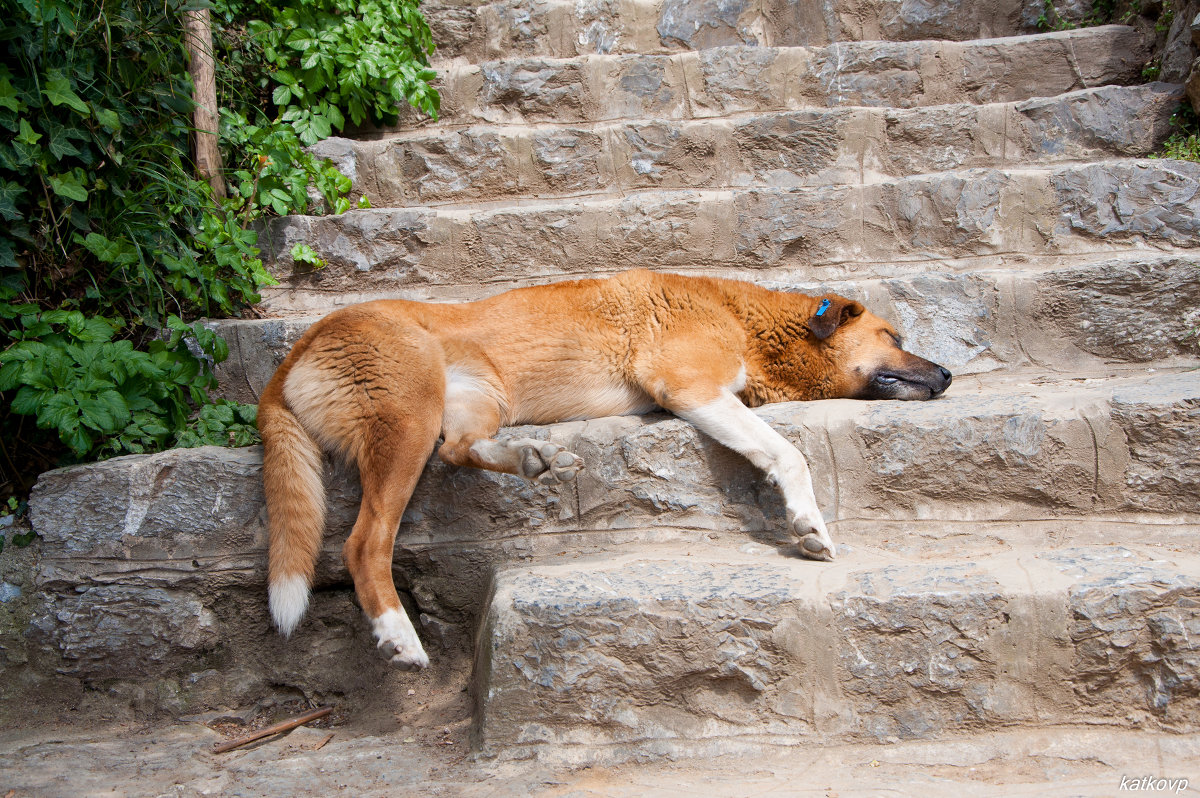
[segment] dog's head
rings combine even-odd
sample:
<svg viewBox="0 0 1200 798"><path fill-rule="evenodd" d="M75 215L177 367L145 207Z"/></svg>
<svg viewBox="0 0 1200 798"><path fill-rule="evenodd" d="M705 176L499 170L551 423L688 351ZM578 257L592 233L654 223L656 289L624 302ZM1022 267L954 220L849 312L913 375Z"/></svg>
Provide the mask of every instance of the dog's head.
<svg viewBox="0 0 1200 798"><path fill-rule="evenodd" d="M948 388L952 379L952 373L944 367L903 350L900 336L890 324L866 310L860 303L835 295L825 295L814 300L814 307L806 325L817 345L827 353L829 362L834 363L833 393L837 398L925 400L938 397Z"/></svg>

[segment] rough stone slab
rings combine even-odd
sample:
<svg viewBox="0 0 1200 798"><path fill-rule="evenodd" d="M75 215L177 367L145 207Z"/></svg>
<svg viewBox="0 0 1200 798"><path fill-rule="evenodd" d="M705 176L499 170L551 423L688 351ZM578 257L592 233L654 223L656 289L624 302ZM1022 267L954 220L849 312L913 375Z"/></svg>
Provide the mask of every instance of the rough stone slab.
<svg viewBox="0 0 1200 798"><path fill-rule="evenodd" d="M1195 735L1078 726L991 730L936 739L880 744L778 747L747 740L714 741L694 758L612 763L592 751L585 761L495 761L482 757L463 757L457 734L450 745L441 744L438 725L406 724L397 731L359 730L352 719L324 746L327 729L304 728L218 759L199 753L225 740L201 716L131 727L127 723L77 724L50 732L19 727L10 733L11 744L0 750L0 768L17 795L58 798L111 794L133 796L294 798L299 784L310 795L350 794L360 798L392 798L398 794L490 798L502 795L535 798L588 795L610 798L667 798L691 792L719 798L762 796L870 798L891 794L941 798L994 798L998 795L1049 798L1111 798L1128 775L1180 778L1200 771L1200 742ZM1176 794L1164 786L1157 794Z"/></svg>
<svg viewBox="0 0 1200 798"><path fill-rule="evenodd" d="M823 44L842 41L943 39L960 40L1010 36L1034 32L1044 4L1035 0L1004 0L1000 2L968 2L944 0L917 3L904 0L824 0L812 3L797 3L784 0L582 0L503 0L488 3L432 0L421 4L443 58L462 58L478 61L515 55L566 56L587 54L665 52L733 45L777 46ZM1078 21L1080 14L1069 2L1058 2L1063 17Z"/></svg>
<svg viewBox="0 0 1200 798"><path fill-rule="evenodd" d="M930 174L855 186L637 192L623 198L560 200L498 208L456 207L363 210L327 217L290 216L273 221L261 243L284 285L264 292L269 308L283 311L331 305L335 297L387 292L412 298L462 297L461 286L508 287L528 282L608 274L634 266L706 273L789 273L810 280L862 279L929 271L933 262L956 258L1092 255L1135 247L1195 247L1200 240L1200 164L1162 160L1120 160L1092 164L1010 170L984 169ZM329 264L319 271L293 272L289 251L297 241L311 245Z"/></svg>
<svg viewBox="0 0 1200 798"><path fill-rule="evenodd" d="M1114 84L1136 83L1149 54L1137 32L1126 26L1105 27L968 42L931 41L842 43L820 47L726 47L669 55L648 54L594 55L572 58L515 58L471 64L449 63L440 70L441 124L492 123L580 123L633 118L686 119L831 106L885 106L901 108L959 103L1009 102ZM405 115L404 123L417 122L415 112Z"/></svg>
<svg viewBox="0 0 1200 798"><path fill-rule="evenodd" d="M692 549L683 557L668 552L504 569L498 574L478 653L476 733L483 750L519 757L521 750L545 746L568 758L572 747L616 746L630 752L662 754L714 739L746 736L761 741L925 739L967 729L1085 723L1195 731L1200 692L1200 561L1194 555L1153 553L1113 546L997 556L966 561L847 564L825 567L765 554L755 559Z"/></svg>
<svg viewBox="0 0 1200 798"><path fill-rule="evenodd" d="M366 683L382 676L349 596L339 550L357 512L357 478L334 468L328 474L329 526L317 576L318 601L300 636L288 642L270 633L265 604L265 536L259 449L229 450L210 447L123 458L48 472L40 478L31 501L31 519L43 542L34 585L46 604L33 617L34 639L61 658L61 670L92 680L183 674L215 689L233 679L248 691L268 679L318 690L345 683L347 667ZM956 551L995 551L998 531L973 536L972 523L1064 520L1053 541L1059 546L1105 537L1102 521L1124 522L1133 542L1163 544L1174 524L1196 523L1200 510L1200 371L1051 385L998 380L988 389L956 384L945 398L925 403L836 401L771 405L756 411L804 452L812 468L817 498L837 539L851 543L842 559L861 563L860 545L878 545L876 524L903 524L902 535L919 540L925 523L952 523L961 529ZM709 533L789 547L782 500L746 462L675 418L616 417L504 432L558 440L584 458L587 468L573 485L553 488L502 475L431 462L404 516L397 544L397 578L425 615L426 634L462 634L484 598L496 564L566 552L612 552L642 540L699 540Z"/></svg>
<svg viewBox="0 0 1200 798"><path fill-rule="evenodd" d="M345 173L354 175L356 193L368 196L373 207L401 207L426 204L617 193L650 189L721 189L736 186L825 186L855 184L956 169L1037 166L1059 161L1148 156L1170 132L1169 120L1183 97L1182 89L1169 83L1130 87L1109 87L1070 93L1047 99L988 105L961 104L909 110L854 108L782 112L727 119L675 122L657 120L613 123L584 127L479 126L442 132L420 131L380 141L325 140L312 149L319 156L332 158ZM561 100L550 98L551 105L562 108Z"/></svg>
<svg viewBox="0 0 1200 798"><path fill-rule="evenodd" d="M885 279L812 282L798 276L751 274L747 278L778 290L793 290L811 294L836 293L856 298L897 327L907 347L961 375L1004 369L1033 368L1060 373L1083 369L1100 370L1111 364L1190 362L1200 355L1200 342L1192 333L1200 324L1200 257L1185 255L1152 257L1132 255L1046 271L1000 270L915 275ZM216 367L222 396L253 404L297 339L317 317L209 322L229 342L230 358Z"/></svg>

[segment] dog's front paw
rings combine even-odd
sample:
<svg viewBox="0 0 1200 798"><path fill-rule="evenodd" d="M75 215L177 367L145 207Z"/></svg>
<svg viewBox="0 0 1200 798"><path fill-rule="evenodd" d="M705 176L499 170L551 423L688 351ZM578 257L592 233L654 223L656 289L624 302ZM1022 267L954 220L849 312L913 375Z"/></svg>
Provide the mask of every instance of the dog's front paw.
<svg viewBox="0 0 1200 798"><path fill-rule="evenodd" d="M391 664L403 670L416 670L428 666L429 658L422 646L411 623L401 610L389 610L372 620L373 631L377 641L377 647L388 659Z"/></svg>
<svg viewBox="0 0 1200 798"><path fill-rule="evenodd" d="M522 446L521 469L522 475L529 479L534 479L543 484L563 483L573 481L584 466L584 460L559 445L545 442Z"/></svg>
<svg viewBox="0 0 1200 798"><path fill-rule="evenodd" d="M792 525L793 531L799 536L798 549L799 553L806 558L823 561L832 561L836 555L836 548L823 525L818 527L802 519L796 519Z"/></svg>

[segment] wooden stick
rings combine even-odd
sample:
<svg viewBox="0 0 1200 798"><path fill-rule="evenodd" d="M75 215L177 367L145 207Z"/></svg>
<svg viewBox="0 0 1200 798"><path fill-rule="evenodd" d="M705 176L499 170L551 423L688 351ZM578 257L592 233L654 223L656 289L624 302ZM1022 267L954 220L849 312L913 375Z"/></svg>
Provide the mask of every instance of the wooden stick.
<svg viewBox="0 0 1200 798"><path fill-rule="evenodd" d="M215 746L211 752L215 754L229 751L266 737L285 732L330 714L334 708L329 706L313 711L294 719L278 723L238 739Z"/></svg>
<svg viewBox="0 0 1200 798"><path fill-rule="evenodd" d="M227 195L222 175L218 136L219 120L217 105L215 71L210 10L206 7L182 12L185 43L190 54L189 71L193 79L195 108L193 114L195 163L199 176L210 184L214 196L221 199Z"/></svg>

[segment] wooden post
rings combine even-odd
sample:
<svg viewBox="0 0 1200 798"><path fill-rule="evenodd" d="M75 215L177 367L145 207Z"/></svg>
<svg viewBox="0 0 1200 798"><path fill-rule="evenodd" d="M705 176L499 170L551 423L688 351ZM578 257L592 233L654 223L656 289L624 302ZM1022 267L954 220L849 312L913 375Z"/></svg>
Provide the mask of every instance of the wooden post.
<svg viewBox="0 0 1200 798"><path fill-rule="evenodd" d="M216 88L210 12L208 8L183 11L184 39L190 54L189 71L193 80L196 106L193 117L193 126L195 130L194 160L199 177L208 182L215 197L224 199L226 191L221 171L221 161L218 141L219 119L217 111Z"/></svg>

